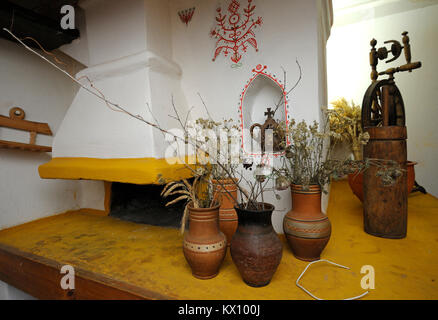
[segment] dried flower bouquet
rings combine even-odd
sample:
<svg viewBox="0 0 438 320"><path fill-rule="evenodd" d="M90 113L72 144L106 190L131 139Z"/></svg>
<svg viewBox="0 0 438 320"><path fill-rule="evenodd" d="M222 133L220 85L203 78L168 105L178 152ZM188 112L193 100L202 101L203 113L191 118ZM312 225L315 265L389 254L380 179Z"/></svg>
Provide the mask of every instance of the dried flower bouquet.
<svg viewBox="0 0 438 320"><path fill-rule="evenodd" d="M362 146L368 142L369 138L369 134L363 131L361 123L361 108L352 101L351 102L351 106L344 97L332 102L333 109L327 109L330 125L330 129L333 134L331 137L331 143L334 144L337 142L345 142L348 146L353 154L355 160L362 160Z"/></svg>
<svg viewBox="0 0 438 320"><path fill-rule="evenodd" d="M311 124L307 124L304 120L298 123L293 118L287 126L283 123L279 130L283 130L287 139L282 144L285 154L281 168L275 169L276 179L276 185L278 189L284 189L289 184L303 185L305 189L312 185L319 185L326 194L325 186L329 183L331 178L340 178L350 173L357 173L365 170L371 165L379 167L377 174L385 185L393 184L398 177L402 174L402 170L396 161L376 159L352 160L350 159L338 160L331 159L331 155L334 145L329 143L330 139L334 138L338 138L339 133L330 129L330 123L326 117L323 128L315 121Z"/></svg>

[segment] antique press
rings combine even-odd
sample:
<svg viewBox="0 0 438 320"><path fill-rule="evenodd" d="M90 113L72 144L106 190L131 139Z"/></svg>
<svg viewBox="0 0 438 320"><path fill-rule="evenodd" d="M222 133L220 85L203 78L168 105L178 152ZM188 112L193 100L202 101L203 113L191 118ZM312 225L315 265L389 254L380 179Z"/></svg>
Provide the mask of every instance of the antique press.
<svg viewBox="0 0 438 320"><path fill-rule="evenodd" d="M403 32L402 45L396 40L385 41L384 43L392 43L390 50L385 47L375 48L377 43L375 39L371 40L370 63L372 69L371 76L372 82L365 94L362 105L362 125L365 131L369 133L370 137L368 144L364 146L364 158L387 160L392 160L398 162L403 170L403 174L396 181L394 185L388 186L383 185L378 175L379 168L371 165L364 173L363 185L364 193L364 230L371 235L388 238L405 238L407 230L407 176L406 172L407 152L407 129L405 125L405 108L401 94L395 83L394 74L398 72L410 71L421 67L421 62L411 62L411 53L408 32ZM387 63L396 60L403 50L407 64L380 72L376 68L379 60L386 60L389 52L393 56ZM388 75L387 79L377 80L381 75Z"/></svg>

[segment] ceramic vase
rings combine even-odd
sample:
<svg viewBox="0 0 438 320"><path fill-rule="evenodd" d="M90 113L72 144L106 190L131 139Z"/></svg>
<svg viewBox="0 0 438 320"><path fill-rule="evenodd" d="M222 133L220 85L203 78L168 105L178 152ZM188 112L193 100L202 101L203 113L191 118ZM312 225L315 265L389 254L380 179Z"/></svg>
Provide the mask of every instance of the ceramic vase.
<svg viewBox="0 0 438 320"><path fill-rule="evenodd" d="M214 201L221 203L219 210L219 225L220 229L225 235L227 239L227 245L230 246L232 237L237 229L238 223L238 219L237 214L234 208L235 203L235 199L237 199L237 187L236 182L231 179L225 179L221 180L212 180L213 188Z"/></svg>
<svg viewBox="0 0 438 320"><path fill-rule="evenodd" d="M363 203L363 172L359 172L361 173L356 173L348 174L348 179L349 185L354 195ZM408 195L414 187L415 183L415 171L414 166L418 163L411 161L407 161L406 165L407 167L407 189Z"/></svg>
<svg viewBox="0 0 438 320"><path fill-rule="evenodd" d="M246 210L242 208L243 205L235 208L238 216L238 227L232 239L230 250L233 262L236 265L243 280L248 285L254 287L260 287L268 285L277 269L282 257L282 244L272 225L271 218L274 206L266 203L264 205L265 209L258 211Z"/></svg>
<svg viewBox="0 0 438 320"><path fill-rule="evenodd" d="M218 219L219 213L219 205L212 208L194 208L191 202L188 207L189 213L189 226L188 231L184 234L183 249L184 255L191 268L193 276L200 279L209 279L215 277L218 273L225 256L227 247L225 235L220 231Z"/></svg>
<svg viewBox="0 0 438 320"><path fill-rule="evenodd" d="M291 185L292 199L292 210L285 215L283 223L284 232L289 245L295 257L301 260L308 261L320 260L320 254L328 243L331 233L331 225L329 219L321 212L321 189L319 185L311 185L306 188L300 185Z"/></svg>

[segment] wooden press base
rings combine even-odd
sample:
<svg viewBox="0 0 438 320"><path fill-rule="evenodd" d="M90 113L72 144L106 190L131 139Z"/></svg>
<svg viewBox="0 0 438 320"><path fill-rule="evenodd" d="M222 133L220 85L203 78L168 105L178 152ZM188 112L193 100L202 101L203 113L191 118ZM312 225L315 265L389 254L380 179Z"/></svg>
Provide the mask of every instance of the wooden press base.
<svg viewBox="0 0 438 320"><path fill-rule="evenodd" d="M283 256L280 266L269 285L259 288L251 288L243 282L228 252L218 275L211 280L201 280L194 278L182 252L182 238L178 230L137 224L84 212L70 212L0 231L0 279L13 285L39 298L82 299L132 299L136 298L159 299L312 299L307 294L295 285L295 281L308 263L294 257L283 237ZM339 181L332 184L328 213L332 226L331 239L320 257L352 268L348 270L322 263L311 266L300 283L314 294L325 299L341 299L358 295L364 292L360 285L362 265L372 265L375 270L375 289L362 299L438 299L438 199L430 195L416 193L409 195L408 231L407 238L398 240L377 238L363 232L362 205L352 193L346 181ZM70 264L76 268L76 290L70 291L61 289L59 284L62 275L58 272L63 264Z"/></svg>
<svg viewBox="0 0 438 320"><path fill-rule="evenodd" d="M370 234L371 235L376 237L380 237L390 239L402 239L406 237L406 235L401 235L389 236L385 234L374 233L369 231L365 229L364 229L366 233Z"/></svg>

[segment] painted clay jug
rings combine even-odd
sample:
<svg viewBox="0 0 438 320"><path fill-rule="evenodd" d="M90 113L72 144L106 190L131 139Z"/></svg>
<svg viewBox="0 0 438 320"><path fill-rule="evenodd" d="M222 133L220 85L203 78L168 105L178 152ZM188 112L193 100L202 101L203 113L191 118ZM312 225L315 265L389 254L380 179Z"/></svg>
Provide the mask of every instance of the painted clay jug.
<svg viewBox="0 0 438 320"><path fill-rule="evenodd" d="M194 208L191 202L188 207L189 213L189 226L188 231L184 234L183 249L184 255L192 270L193 276L200 279L209 279L215 277L218 273L225 256L227 247L226 242L226 237L219 229L218 217L219 213L219 205L211 208Z"/></svg>
<svg viewBox="0 0 438 320"><path fill-rule="evenodd" d="M237 199L237 185L233 180L229 179L224 179L219 181L217 180L212 180L213 188L214 200L221 203L219 210L219 226L221 231L226 235L227 241L228 246L230 246L232 237L237 229L238 223L238 219L237 214L234 208L235 202L232 198Z"/></svg>
<svg viewBox="0 0 438 320"><path fill-rule="evenodd" d="M291 185L292 199L292 210L285 215L283 222L284 233L295 257L301 260L308 261L320 260L320 254L328 243L331 233L331 225L329 219L321 212L321 189L319 185L311 185L306 189L299 185Z"/></svg>
<svg viewBox="0 0 438 320"><path fill-rule="evenodd" d="M271 218L274 206L265 202L265 210L256 211L246 210L240 206L235 208L238 216L238 227L232 239L230 250L233 262L237 267L244 282L248 285L254 287L259 287L266 286L271 280L282 258L282 244L272 225Z"/></svg>

